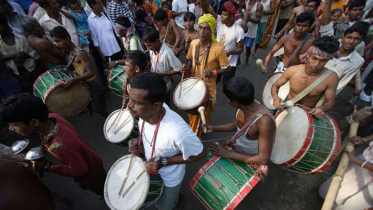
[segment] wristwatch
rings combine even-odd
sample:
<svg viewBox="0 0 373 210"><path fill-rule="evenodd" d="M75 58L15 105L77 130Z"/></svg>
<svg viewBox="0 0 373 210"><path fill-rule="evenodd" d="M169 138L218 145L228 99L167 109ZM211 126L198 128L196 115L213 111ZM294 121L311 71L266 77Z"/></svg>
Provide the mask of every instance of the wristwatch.
<svg viewBox="0 0 373 210"><path fill-rule="evenodd" d="M118 61L115 61L116 65L118 65Z"/></svg>
<svg viewBox="0 0 373 210"><path fill-rule="evenodd" d="M166 158L162 158L162 165L165 166L168 164L168 159Z"/></svg>
<svg viewBox="0 0 373 210"><path fill-rule="evenodd" d="M44 165L43 170L44 171L49 171L50 166L50 162L47 161Z"/></svg>

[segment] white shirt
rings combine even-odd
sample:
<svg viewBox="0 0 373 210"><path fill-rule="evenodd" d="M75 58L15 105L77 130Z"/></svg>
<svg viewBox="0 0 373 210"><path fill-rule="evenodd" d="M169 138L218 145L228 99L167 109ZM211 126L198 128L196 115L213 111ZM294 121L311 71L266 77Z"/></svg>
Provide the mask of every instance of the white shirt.
<svg viewBox="0 0 373 210"><path fill-rule="evenodd" d="M140 50L144 52L144 50L140 41L136 36L132 36L130 39L129 43L127 45L127 39L126 37L122 37L122 42L124 47L127 51L134 50Z"/></svg>
<svg viewBox="0 0 373 210"><path fill-rule="evenodd" d="M159 53L160 54L156 54L154 51L150 50L151 64L151 72L160 73L167 72L173 69L177 71L179 71L182 65L180 61L175 55L171 49L164 43L163 42ZM162 77L165 81L167 86L167 92L169 92L171 88L171 80L169 76Z"/></svg>
<svg viewBox="0 0 373 210"><path fill-rule="evenodd" d="M173 0L172 5L172 11L175 12L181 12L188 11L188 5L187 0ZM184 26L184 18L185 14L181 14L175 17L175 19L176 23L182 26Z"/></svg>
<svg viewBox="0 0 373 210"><path fill-rule="evenodd" d="M119 45L114 34L115 28L115 27L111 20L103 13L101 13L101 17L98 16L93 12L89 15L88 20L88 24L91 31L91 34L94 46L99 46L103 54L108 57L113 55L121 50Z"/></svg>
<svg viewBox="0 0 373 210"><path fill-rule="evenodd" d="M325 66L327 68L334 71L338 76L339 77L339 81L337 89L336 94L339 94L348 83L354 76L364 63L364 60L355 49L355 50L348 55L348 56L330 59ZM320 28L319 33L320 31L321 36L334 36L333 24L331 23L325 26L322 26L321 24Z"/></svg>
<svg viewBox="0 0 373 210"><path fill-rule="evenodd" d="M79 41L78 40L78 36L77 34L75 25L72 19L67 18L61 13L60 13L62 20L62 25L54 19L50 18L50 17L46 12L44 16L40 18L39 22L42 27L43 27L45 31L47 36L50 38L50 31L52 31L55 27L59 26L63 26L68 32L71 38L71 40L74 44L74 45L78 46Z"/></svg>
<svg viewBox="0 0 373 210"><path fill-rule="evenodd" d="M184 160L186 160L190 157L199 155L203 150L203 146L201 142L191 129L189 125L176 113L172 111L164 102L163 106L166 111L165 115L161 121L160 124L156 140L153 157L171 157L182 154ZM173 187L179 185L182 181L185 174L185 164L177 164L163 167L158 171L166 187ZM152 125L145 122L143 131L142 140L144 147L146 159L151 159L152 147L150 144L153 138L156 127L156 125ZM140 117L139 122L139 129L142 129L143 120Z"/></svg>
<svg viewBox="0 0 373 210"><path fill-rule="evenodd" d="M244 35L245 37L256 38L257 33L258 23L253 23L255 22L248 21L247 25L248 29L245 35ZM251 19L253 19L257 17L256 14L256 12L258 4L257 1L252 8L251 13Z"/></svg>
<svg viewBox="0 0 373 210"><path fill-rule="evenodd" d="M244 39L244 32L242 28L239 24L235 23L231 26L229 27L221 22L221 18L220 14L217 18L217 24L216 28L217 32L217 41L224 47L226 51L229 50L233 50L237 49L237 43ZM232 67L236 67L238 55L231 55L227 58L230 60L230 64Z"/></svg>

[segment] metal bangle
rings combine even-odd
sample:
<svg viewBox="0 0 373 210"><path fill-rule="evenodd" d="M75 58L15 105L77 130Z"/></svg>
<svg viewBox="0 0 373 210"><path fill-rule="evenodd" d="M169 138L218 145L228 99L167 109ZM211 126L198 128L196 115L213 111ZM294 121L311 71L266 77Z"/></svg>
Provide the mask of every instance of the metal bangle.
<svg viewBox="0 0 373 210"><path fill-rule="evenodd" d="M364 168L364 165L369 161L365 161L361 166L361 168Z"/></svg>

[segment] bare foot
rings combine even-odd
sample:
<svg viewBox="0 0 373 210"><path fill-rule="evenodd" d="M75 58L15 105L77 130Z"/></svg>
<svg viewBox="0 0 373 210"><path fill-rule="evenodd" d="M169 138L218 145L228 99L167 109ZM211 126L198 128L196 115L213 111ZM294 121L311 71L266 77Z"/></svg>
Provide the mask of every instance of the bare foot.
<svg viewBox="0 0 373 210"><path fill-rule="evenodd" d="M256 53L253 53L253 56L256 60L258 57Z"/></svg>

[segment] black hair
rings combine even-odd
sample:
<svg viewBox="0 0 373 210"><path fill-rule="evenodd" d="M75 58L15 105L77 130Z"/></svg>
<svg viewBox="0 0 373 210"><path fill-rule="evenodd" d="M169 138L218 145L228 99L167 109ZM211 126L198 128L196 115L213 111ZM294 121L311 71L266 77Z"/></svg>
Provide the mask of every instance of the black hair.
<svg viewBox="0 0 373 210"><path fill-rule="evenodd" d="M56 37L61 39L65 39L67 37L71 38L69 33L68 32L64 27L60 26L56 26L55 29L54 27L50 33L50 37Z"/></svg>
<svg viewBox="0 0 373 210"><path fill-rule="evenodd" d="M163 1L161 5L161 7L165 6L169 6L167 7L170 8L170 6L167 1Z"/></svg>
<svg viewBox="0 0 373 210"><path fill-rule="evenodd" d="M32 119L37 119L42 122L46 122L48 118L48 107L44 104L42 100L33 95L29 93L22 93L14 95L7 98L1 103L0 108L0 116L2 121L7 123L22 122L27 126Z"/></svg>
<svg viewBox="0 0 373 210"><path fill-rule="evenodd" d="M190 12L187 12L184 16L184 21L190 20L195 21L196 21L196 17L194 13Z"/></svg>
<svg viewBox="0 0 373 210"><path fill-rule="evenodd" d="M35 2L39 4L39 6L45 9L45 6L49 5L48 4L48 0L35 0Z"/></svg>
<svg viewBox="0 0 373 210"><path fill-rule="evenodd" d="M96 0L86 0L86 3L90 6L88 7L92 8L92 5L96 4Z"/></svg>
<svg viewBox="0 0 373 210"><path fill-rule="evenodd" d="M139 67L141 72L144 72L146 68L147 64L147 58L144 52L140 50L130 50L132 51L128 51L124 57L124 60L128 60L133 66L137 66Z"/></svg>
<svg viewBox="0 0 373 210"><path fill-rule="evenodd" d="M153 29L148 29L148 30L144 32L143 37L143 41L146 42L154 43L158 38L159 41L159 34L157 30Z"/></svg>
<svg viewBox="0 0 373 210"><path fill-rule="evenodd" d="M296 23L303 23L307 21L311 22L310 23L310 25L311 27L315 20L315 15L311 12L304 12L302 13L296 17Z"/></svg>
<svg viewBox="0 0 373 210"><path fill-rule="evenodd" d="M131 27L131 23L129 19L127 17L123 16L120 16L116 18L115 23L117 23L128 28Z"/></svg>
<svg viewBox="0 0 373 210"><path fill-rule="evenodd" d="M369 23L365 22L358 22L356 23L350 27L344 32L344 36L346 36L348 34L356 32L360 34L364 40L365 36L366 37L369 27Z"/></svg>
<svg viewBox="0 0 373 210"><path fill-rule="evenodd" d="M332 36L321 36L313 41L312 45L318 48L323 51L328 52L326 53L332 54L336 53L339 49L340 45L339 41L334 37Z"/></svg>
<svg viewBox="0 0 373 210"><path fill-rule="evenodd" d="M166 84L162 77L154 73L142 73L130 78L130 84L131 88L142 89L149 91L145 99L149 101L149 103L153 104L157 102L164 102L167 94L167 89Z"/></svg>
<svg viewBox="0 0 373 210"><path fill-rule="evenodd" d="M340 12L342 15L342 10L338 8L335 9L331 11L331 15L333 15L338 12Z"/></svg>
<svg viewBox="0 0 373 210"><path fill-rule="evenodd" d="M248 79L241 77L234 77L230 79L223 85L223 92L229 100L238 102L239 103L245 105L249 105L253 103L254 101L255 94L255 90L253 85Z"/></svg>
<svg viewBox="0 0 373 210"><path fill-rule="evenodd" d="M165 19L168 19L168 15L166 11L163 9L158 9L155 14L154 16L154 20L157 21L161 21Z"/></svg>
<svg viewBox="0 0 373 210"><path fill-rule="evenodd" d="M364 1L366 0L353 0L350 5L349 4L348 10L352 10L353 8L363 6L365 7L366 2Z"/></svg>
<svg viewBox="0 0 373 210"><path fill-rule="evenodd" d="M79 5L77 6L81 7L80 3L76 0L67 0L67 4L68 6L75 5Z"/></svg>
<svg viewBox="0 0 373 210"><path fill-rule="evenodd" d="M143 3L144 0L132 0L137 4L135 5L140 6L144 4L144 1Z"/></svg>
<svg viewBox="0 0 373 210"><path fill-rule="evenodd" d="M0 13L0 24L6 27L9 27L7 18L6 17L4 14Z"/></svg>
<svg viewBox="0 0 373 210"><path fill-rule="evenodd" d="M144 21L144 20L147 16L146 12L144 10L140 9L139 9L135 11L135 16L137 20L139 20Z"/></svg>
<svg viewBox="0 0 373 210"><path fill-rule="evenodd" d="M306 3L309 3L316 2L316 8L318 8L320 6L321 2L321 0L306 0Z"/></svg>

